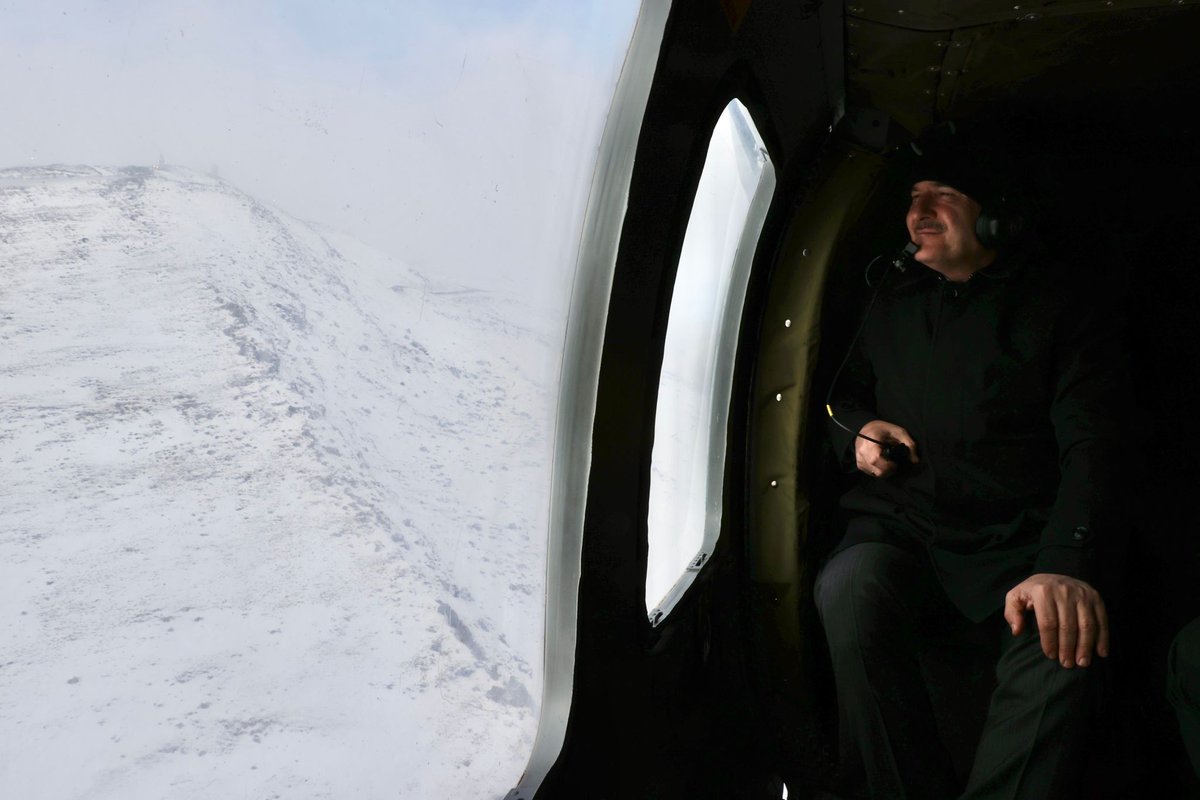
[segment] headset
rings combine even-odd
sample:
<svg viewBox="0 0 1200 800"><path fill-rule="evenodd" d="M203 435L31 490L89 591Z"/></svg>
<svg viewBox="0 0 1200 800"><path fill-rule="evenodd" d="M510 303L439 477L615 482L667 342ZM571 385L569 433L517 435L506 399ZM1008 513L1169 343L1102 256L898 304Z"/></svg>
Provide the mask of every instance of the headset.
<svg viewBox="0 0 1200 800"><path fill-rule="evenodd" d="M991 204L983 208L976 222L975 231L977 237L983 246L989 249L999 249L1008 247L1021 238L1026 232L1026 216L1015 207L1016 203L1010 203L1007 197L1001 197L995 205Z"/></svg>

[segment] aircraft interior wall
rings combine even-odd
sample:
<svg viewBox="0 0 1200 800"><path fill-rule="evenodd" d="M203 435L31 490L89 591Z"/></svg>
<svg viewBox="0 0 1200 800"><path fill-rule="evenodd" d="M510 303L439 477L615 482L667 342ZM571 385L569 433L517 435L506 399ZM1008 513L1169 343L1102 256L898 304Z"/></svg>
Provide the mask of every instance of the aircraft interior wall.
<svg viewBox="0 0 1200 800"><path fill-rule="evenodd" d="M1058 62L1022 67L1020 29L996 22L1012 74L975 74L958 109L921 99L928 66L878 64L845 51L864 43L839 4L824 4L826 19L812 17L816 5L762 1L724 5L674 4L642 131L613 287L598 400L580 589L580 634L571 719L563 752L539 796L778 797L780 777L796 798L830 785L835 771L832 680L810 595L814 570L837 536L830 519L845 478L832 466L823 405L828 381L852 335L867 295L862 269L874 255L894 253L907 240L902 219L909 192L888 169L889 153L917 133L894 121L881 139L863 140L860 122L888 118L885 110L854 106L898 79L905 123L953 119L987 145L984 156L1022 183L1046 256L1079 264L1123 299L1111 316L1128 341L1132 465L1144 464L1139 523L1127 558L1124 651L1108 737L1096 752L1105 797L1141 797L1165 777L1179 794L1194 788L1162 692L1162 662L1169 637L1198 609L1196 536L1188 499L1198 474L1186 437L1200 353L1192 304L1200 279L1190 265L1196 241L1197 130L1175 110L1190 107L1196 87L1179 49L1185 27L1159 8L1132 52L1108 50L1103 37L1138 19L1139 7L1097 24ZM735 95L749 108L779 171L778 189L760 241L745 307L730 415L724 526L716 551L679 604L659 627L641 617L646 554L644 522L655 396L676 261L706 135L721 108ZM962 770L969 761L975 714L944 715ZM949 705L978 708L985 681L951 697ZM1046 59L1072 22L1059 19L1039 44ZM1173 54L1157 72L1148 59L1160 33ZM932 48L937 30L906 31ZM870 30L886 45L894 30L880 24ZM905 41L891 41L892 53L908 59ZM1101 74L1089 70L1087 58L1106 63ZM861 66L879 67L864 79Z"/></svg>

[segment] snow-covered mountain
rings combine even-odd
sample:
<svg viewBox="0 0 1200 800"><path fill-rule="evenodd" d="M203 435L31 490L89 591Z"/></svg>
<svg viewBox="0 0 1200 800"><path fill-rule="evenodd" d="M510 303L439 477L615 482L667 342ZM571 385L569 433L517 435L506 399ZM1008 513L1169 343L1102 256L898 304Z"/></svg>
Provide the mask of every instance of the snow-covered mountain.
<svg viewBox="0 0 1200 800"><path fill-rule="evenodd" d="M382 254L276 211L215 178L183 169L58 167L0 170L0 796L16 798L431 798L500 796L518 779L533 738L539 697L545 518L558 319L519 301L436 284Z"/></svg>

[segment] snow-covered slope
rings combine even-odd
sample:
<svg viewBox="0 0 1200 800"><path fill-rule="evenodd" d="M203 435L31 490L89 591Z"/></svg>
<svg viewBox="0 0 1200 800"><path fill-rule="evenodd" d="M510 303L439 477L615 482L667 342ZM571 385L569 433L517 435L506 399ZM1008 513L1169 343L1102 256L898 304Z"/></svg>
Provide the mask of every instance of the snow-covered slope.
<svg viewBox="0 0 1200 800"><path fill-rule="evenodd" d="M556 320L510 299L439 286L379 253L289 218L214 178L181 169L60 167L0 170L0 796L18 798L434 798L499 796L517 780L533 739L540 682L543 559Z"/></svg>

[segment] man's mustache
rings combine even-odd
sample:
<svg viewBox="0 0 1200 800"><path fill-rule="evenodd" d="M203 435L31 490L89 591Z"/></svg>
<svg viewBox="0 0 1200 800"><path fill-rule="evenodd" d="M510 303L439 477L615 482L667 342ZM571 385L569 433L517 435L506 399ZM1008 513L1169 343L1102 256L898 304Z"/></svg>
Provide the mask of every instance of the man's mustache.
<svg viewBox="0 0 1200 800"><path fill-rule="evenodd" d="M935 221L929 220L921 220L915 226L915 231L920 232L928 230L934 232L944 232L945 229L943 225Z"/></svg>

